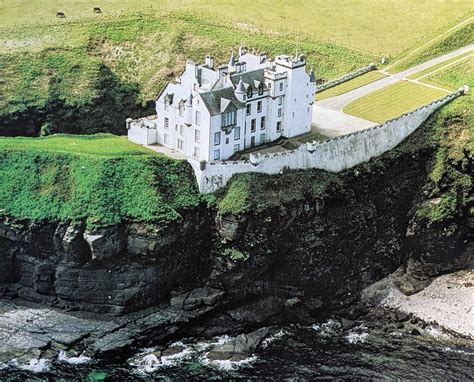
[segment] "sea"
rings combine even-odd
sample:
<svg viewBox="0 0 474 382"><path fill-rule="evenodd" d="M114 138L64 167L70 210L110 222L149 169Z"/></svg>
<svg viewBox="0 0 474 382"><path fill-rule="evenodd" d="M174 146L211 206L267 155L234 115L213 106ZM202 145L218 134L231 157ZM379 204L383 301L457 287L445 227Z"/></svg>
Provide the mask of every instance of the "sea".
<svg viewBox="0 0 474 382"><path fill-rule="evenodd" d="M291 325L272 327L271 335L266 338L255 353L237 361L214 361L207 356L213 348L230 340L230 336L222 336L211 339L187 338L168 345L176 351L164 355L155 348L140 349L123 364L104 364L85 356L69 357L63 352L55 361L40 360L24 364L13 361L0 366L0 379L8 381L217 381L225 380L270 381L358 380L415 380L468 381L474 379L474 346L473 341L452 337L436 326L428 326L421 330L414 330L406 325L375 325L371 322L360 321L351 329L343 330L341 323L334 318L311 325Z"/></svg>

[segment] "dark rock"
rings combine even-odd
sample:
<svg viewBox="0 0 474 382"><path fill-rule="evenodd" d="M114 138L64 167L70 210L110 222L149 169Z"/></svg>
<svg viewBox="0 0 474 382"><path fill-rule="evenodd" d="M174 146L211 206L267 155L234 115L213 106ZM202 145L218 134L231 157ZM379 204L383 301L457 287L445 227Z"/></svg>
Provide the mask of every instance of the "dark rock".
<svg viewBox="0 0 474 382"><path fill-rule="evenodd" d="M254 352L269 332L269 328L261 328L248 334L242 334L222 345L217 346L208 353L207 357L212 360L227 360L238 361L246 358Z"/></svg>
<svg viewBox="0 0 474 382"><path fill-rule="evenodd" d="M421 334L421 332L417 329L415 328L411 330L410 334L414 336L420 336Z"/></svg>
<svg viewBox="0 0 474 382"><path fill-rule="evenodd" d="M396 319L401 322L404 322L408 320L410 315L402 311L398 310L396 312Z"/></svg>
<svg viewBox="0 0 474 382"><path fill-rule="evenodd" d="M347 330L353 328L355 325L356 327L356 322L346 318L341 318L342 329L345 330Z"/></svg>

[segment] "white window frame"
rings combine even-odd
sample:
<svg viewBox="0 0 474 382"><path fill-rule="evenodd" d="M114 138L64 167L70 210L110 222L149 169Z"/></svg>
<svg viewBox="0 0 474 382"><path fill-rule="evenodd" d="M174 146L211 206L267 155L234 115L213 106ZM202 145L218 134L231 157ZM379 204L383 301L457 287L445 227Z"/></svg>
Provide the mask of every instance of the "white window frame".
<svg viewBox="0 0 474 382"><path fill-rule="evenodd" d="M258 101L257 104L257 112L260 113L262 112L262 101Z"/></svg>
<svg viewBox="0 0 474 382"><path fill-rule="evenodd" d="M215 151L214 149L213 158L215 160L219 160L220 158L220 149L216 149Z"/></svg>
<svg viewBox="0 0 474 382"><path fill-rule="evenodd" d="M166 117L164 119L164 129L169 130L169 119L170 118Z"/></svg>
<svg viewBox="0 0 474 382"><path fill-rule="evenodd" d="M240 138L240 126L236 126L238 127L235 127L234 132L234 140L239 140Z"/></svg>
<svg viewBox="0 0 474 382"><path fill-rule="evenodd" d="M200 131L199 129L195 129L194 135L194 139L196 143L200 143Z"/></svg>
<svg viewBox="0 0 474 382"><path fill-rule="evenodd" d="M201 123L201 112L198 110L196 110L195 115L195 124L199 126Z"/></svg>
<svg viewBox="0 0 474 382"><path fill-rule="evenodd" d="M220 145L221 141L221 132L215 132L214 135L214 145L216 146Z"/></svg>

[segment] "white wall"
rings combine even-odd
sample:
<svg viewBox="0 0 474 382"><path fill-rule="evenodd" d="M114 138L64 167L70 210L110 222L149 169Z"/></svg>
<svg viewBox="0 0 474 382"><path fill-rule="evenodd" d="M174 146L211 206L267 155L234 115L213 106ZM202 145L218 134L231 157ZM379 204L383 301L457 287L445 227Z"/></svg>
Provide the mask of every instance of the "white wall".
<svg viewBox="0 0 474 382"><path fill-rule="evenodd" d="M462 94L463 90L454 93L411 112L377 126L348 135L321 142L315 142L302 146L298 149L275 154L269 154L260 156L251 155L250 161L241 161L204 163L189 157L188 161L194 169L200 191L204 193L213 192L226 185L232 176L237 173L254 172L273 174L281 173L285 168L298 169L316 168L336 172L352 167L380 155L396 146L419 127L428 117L432 112L451 100Z"/></svg>

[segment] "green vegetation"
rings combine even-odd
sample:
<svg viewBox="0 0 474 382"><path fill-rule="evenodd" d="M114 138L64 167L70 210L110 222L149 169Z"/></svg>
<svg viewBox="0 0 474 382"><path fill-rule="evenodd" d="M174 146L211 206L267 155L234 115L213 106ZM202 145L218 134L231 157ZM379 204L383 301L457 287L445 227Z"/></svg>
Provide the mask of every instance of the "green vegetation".
<svg viewBox="0 0 474 382"><path fill-rule="evenodd" d="M473 50L457 56L450 59L442 62L436 65L434 65L426 69L419 72L413 74L407 77L409 79L417 79L421 77L429 74L442 68L451 66L454 62L461 60L463 61L469 56L474 56L474 50Z"/></svg>
<svg viewBox="0 0 474 382"><path fill-rule="evenodd" d="M166 224L180 219L182 210L194 207L203 200L198 192L192 170L186 162L173 160L142 148L129 142L125 139L106 134L95 136L80 137L76 136L53 136L45 138L0 138L0 187L1 213L19 219L28 219L33 221L48 220L85 220L89 226L116 224L123 220Z"/></svg>
<svg viewBox="0 0 474 382"><path fill-rule="evenodd" d="M229 258L233 261L237 262L241 262L246 261L249 257L249 255L243 253L239 250L235 248L225 248L223 252L223 256Z"/></svg>
<svg viewBox="0 0 474 382"><path fill-rule="evenodd" d="M473 43L474 27L474 22L471 21L461 28L457 29L441 39L437 40L423 48L419 50L415 50L411 53L409 53L402 59L393 66L388 69L392 74L406 69L455 50Z"/></svg>
<svg viewBox="0 0 474 382"><path fill-rule="evenodd" d="M472 169L470 163L474 150L474 97L471 89L468 94L457 99L444 107L431 119L430 124L433 130L433 140L437 146L437 150L433 166L430 175L433 185L430 198L417 212L421 216L427 217L432 221L442 221L455 217L457 213L474 200L472 194ZM464 61L426 78L430 81L451 88L457 88L466 83L474 87L474 67L471 62Z"/></svg>
<svg viewBox="0 0 474 382"><path fill-rule="evenodd" d="M427 87L416 83L405 81L401 81L396 83L362 97L350 103L344 108L344 112L361 118L380 123L415 109L434 100L447 95L447 92Z"/></svg>
<svg viewBox="0 0 474 382"><path fill-rule="evenodd" d="M47 124L50 133L112 132L125 134L124 119L153 112L153 105L147 102L154 99L167 81L173 79L182 72L187 57L201 63L207 53L212 52L217 63L227 62L231 50L235 50L241 42L270 54L295 52L298 44L300 51L306 52L308 64L315 67L319 77L331 78L339 76L373 61L374 57L325 42L318 42L305 36L298 40L288 32L263 32L257 29L246 29L237 24L185 13L174 13L161 17L156 14L128 14L120 17L101 16L97 19L46 25L12 27L11 30L2 29L3 48L0 52L0 65L4 70L4 97L0 97L0 123L3 135L25 134L36 135L42 125Z"/></svg>
<svg viewBox="0 0 474 382"><path fill-rule="evenodd" d="M241 0L237 1L221 0L169 0L165 1L147 0L130 0L124 1L102 0L95 3L85 0L35 0L33 14L31 11L32 3L26 0L10 0L1 4L2 24L7 28L14 28L18 25L33 26L44 24L60 25L93 20L100 22L106 16L141 11L160 16L171 11L180 11L208 14L213 19L222 18L229 27L234 23L243 31L252 32L258 29L273 29L277 34L281 29L306 33L313 39L334 41L357 50L367 51L372 54L395 55L410 47L420 45L420 41L427 41L466 18L468 14L472 14L472 4L468 1L457 1L454 6L453 1L405 0L392 1L340 0L302 0L289 2L282 0ZM67 17L59 21L56 17L56 11L64 11ZM93 6L100 6L103 12L100 16L92 12ZM43 41L47 36L38 36L37 40ZM27 44L32 41L23 41Z"/></svg>
<svg viewBox="0 0 474 382"><path fill-rule="evenodd" d="M464 85L468 85L472 95L472 89L474 86L474 60L472 57L463 61L448 67L448 68L439 71L420 80L421 82L447 88L450 90L456 90Z"/></svg>
<svg viewBox="0 0 474 382"><path fill-rule="evenodd" d="M350 91L363 86L380 79L385 77L386 75L378 71L371 71L341 84L328 89L316 94L316 99L320 100L336 96Z"/></svg>
<svg viewBox="0 0 474 382"><path fill-rule="evenodd" d="M218 198L218 210L221 215L232 214L241 214L249 212L257 213L268 208L276 207L290 203L294 201L301 201L308 197L324 196L328 190L336 191L341 180L340 175L319 170L289 170L279 175L272 175L252 173L237 174L231 180L226 190Z"/></svg>
<svg viewBox="0 0 474 382"><path fill-rule="evenodd" d="M35 139L23 137L17 137L13 138L5 137L0 137L0 150L13 150L17 151L21 150L30 151L39 151L56 152L76 154L93 155L109 157L115 157L129 155L153 155L153 151L131 142L125 137L120 137L105 133L93 135L70 135L60 134L37 138Z"/></svg>

